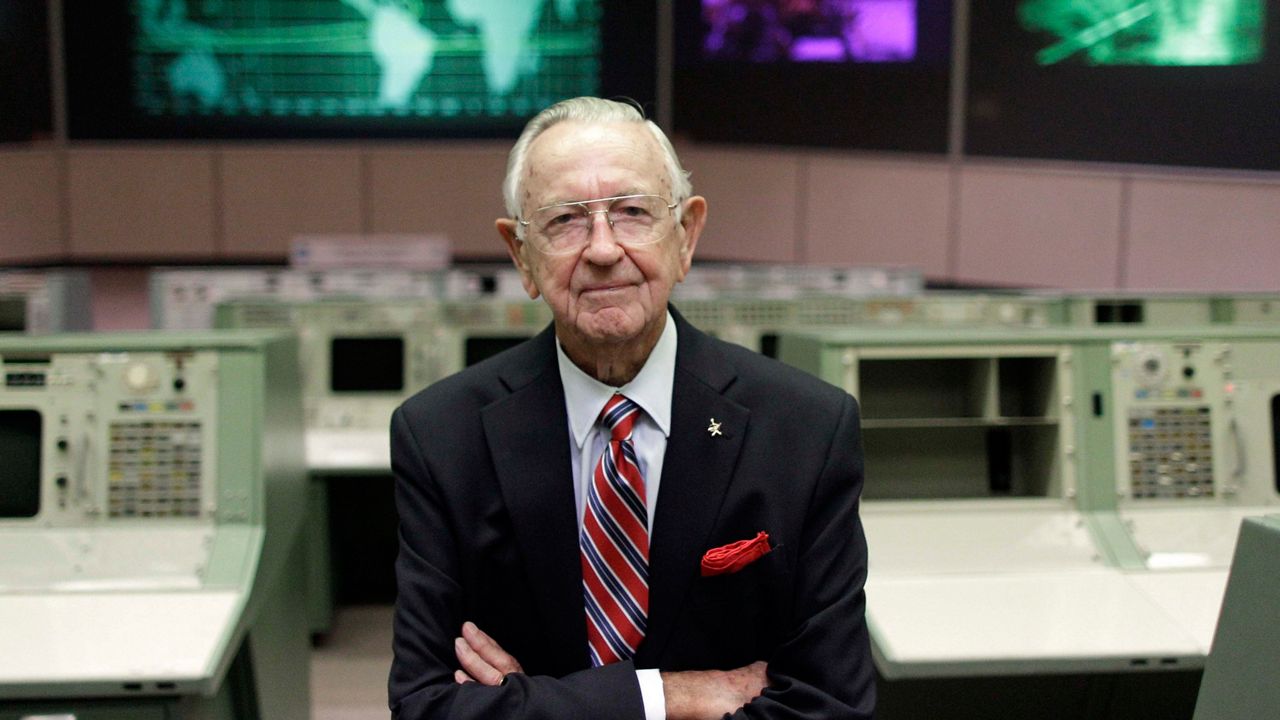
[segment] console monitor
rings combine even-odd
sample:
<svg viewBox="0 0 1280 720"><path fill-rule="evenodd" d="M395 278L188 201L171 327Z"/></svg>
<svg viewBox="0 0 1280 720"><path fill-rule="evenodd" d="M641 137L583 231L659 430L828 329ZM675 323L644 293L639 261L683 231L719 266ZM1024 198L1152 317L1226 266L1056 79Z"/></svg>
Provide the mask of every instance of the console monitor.
<svg viewBox="0 0 1280 720"><path fill-rule="evenodd" d="M315 472L385 473L390 467L387 433L392 412L401 402L433 382L530 337L550 323L550 313L542 301L486 299L463 300L347 298L291 301L271 300L227 300L216 307L217 326L235 328L252 327L291 330L298 334L302 350L298 371L306 413L308 465Z"/></svg>

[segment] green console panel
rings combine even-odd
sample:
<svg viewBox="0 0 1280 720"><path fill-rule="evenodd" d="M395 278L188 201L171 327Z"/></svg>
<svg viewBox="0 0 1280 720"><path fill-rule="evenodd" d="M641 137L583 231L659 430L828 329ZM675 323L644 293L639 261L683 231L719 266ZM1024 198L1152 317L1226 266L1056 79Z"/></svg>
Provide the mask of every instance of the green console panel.
<svg viewBox="0 0 1280 720"><path fill-rule="evenodd" d="M780 337L780 358L848 391L861 405L865 470L862 515L871 555L867 611L878 666L886 678L1193 669L1204 666L1240 522L1280 508L1277 462L1280 415L1280 326L1220 323L1183 326L1021 327L868 327L796 331Z"/></svg>
<svg viewBox="0 0 1280 720"><path fill-rule="evenodd" d="M1280 707L1280 684L1275 681L1275 668L1280 665L1280 626L1276 621L1280 603L1280 514L1247 520L1242 525L1210 654L1207 661L1194 716L1194 720L1232 720L1274 717Z"/></svg>
<svg viewBox="0 0 1280 720"><path fill-rule="evenodd" d="M265 717L303 719L309 715L307 633L299 611L303 601L299 540L307 500L296 340L285 333L245 331L190 334L136 333L32 336L0 334L0 535L0 646L11 650L0 653L0 717L38 715L61 708L78 717L223 717L247 697Z"/></svg>

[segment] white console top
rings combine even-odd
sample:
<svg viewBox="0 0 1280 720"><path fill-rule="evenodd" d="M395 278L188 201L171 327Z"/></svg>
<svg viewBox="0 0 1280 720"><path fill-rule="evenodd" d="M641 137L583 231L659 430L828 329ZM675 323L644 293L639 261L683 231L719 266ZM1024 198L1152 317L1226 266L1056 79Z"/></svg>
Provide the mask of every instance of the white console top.
<svg viewBox="0 0 1280 720"><path fill-rule="evenodd" d="M1194 570L1140 571L1126 572L1127 579L1181 625L1196 641L1202 655L1209 653L1221 608L1228 576L1228 569Z"/></svg>
<svg viewBox="0 0 1280 720"><path fill-rule="evenodd" d="M139 683L139 691L209 692L206 684L216 671L242 609L244 597L236 591L176 591L168 592L95 592L0 595L0 666L0 687L5 697L35 697L66 693L68 689L95 694L121 694L126 683Z"/></svg>
<svg viewBox="0 0 1280 720"><path fill-rule="evenodd" d="M203 586L201 572L207 563L216 532L211 522L175 521L165 525L163 521L114 521L110 527L44 528L35 525L0 527L0 592L37 593L63 591L158 590L197 589Z"/></svg>
<svg viewBox="0 0 1280 720"><path fill-rule="evenodd" d="M1202 666L1210 644L1225 583L1225 570L1123 570L1107 565L1081 514L1060 505L1016 501L979 502L865 503L862 512L869 547L868 616L877 664L886 678L1077 672L1109 672L1155 667L1180 668Z"/></svg>
<svg viewBox="0 0 1280 720"><path fill-rule="evenodd" d="M1003 574L960 574L876 579L868 583L868 614L881 673L888 678L1131 670L1136 663L1144 666L1170 662L1177 666L1196 666L1204 661L1201 645L1180 623L1117 570L1095 570L1030 572Z"/></svg>
<svg viewBox="0 0 1280 720"><path fill-rule="evenodd" d="M336 430L326 430L308 429L305 436L307 469L312 472L390 472L390 442L388 430L356 430L352 429Z"/></svg>
<svg viewBox="0 0 1280 720"><path fill-rule="evenodd" d="M969 503L965 501L926 502L867 502L862 505L861 515L868 540L871 577L906 576L940 574L1090 569L1104 565L1080 513L1054 505L1016 501L996 507L989 503Z"/></svg>
<svg viewBox="0 0 1280 720"><path fill-rule="evenodd" d="M1226 507L1207 504L1187 507L1158 504L1147 507L1136 507L1131 505L1120 510L1120 516L1131 530L1136 544L1147 556L1147 566L1151 569L1201 568L1226 569L1230 566L1243 519L1252 516L1261 516L1278 511L1276 506L1238 506Z"/></svg>

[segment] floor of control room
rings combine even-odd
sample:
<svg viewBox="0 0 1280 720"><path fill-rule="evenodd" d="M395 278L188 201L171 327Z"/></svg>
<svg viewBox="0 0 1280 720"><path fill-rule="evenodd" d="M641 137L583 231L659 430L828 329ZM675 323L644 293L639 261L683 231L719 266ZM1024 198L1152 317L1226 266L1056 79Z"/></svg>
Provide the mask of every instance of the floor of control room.
<svg viewBox="0 0 1280 720"><path fill-rule="evenodd" d="M387 704L387 675L391 661L392 609L390 605L345 606L337 612L331 632L313 651L311 664L312 720L385 720L390 716Z"/></svg>

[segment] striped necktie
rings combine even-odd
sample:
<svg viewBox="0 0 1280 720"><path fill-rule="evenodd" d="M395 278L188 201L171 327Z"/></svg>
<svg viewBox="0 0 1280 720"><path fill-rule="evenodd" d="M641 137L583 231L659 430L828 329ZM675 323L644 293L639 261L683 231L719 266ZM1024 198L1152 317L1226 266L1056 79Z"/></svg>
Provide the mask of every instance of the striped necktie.
<svg viewBox="0 0 1280 720"><path fill-rule="evenodd" d="M611 434L610 440L594 470L587 492L580 542L589 653L594 667L632 658L645 633L648 607L648 572L649 542L644 480L641 475L631 437L633 426L641 411L635 403L616 393L602 410L601 421Z"/></svg>

